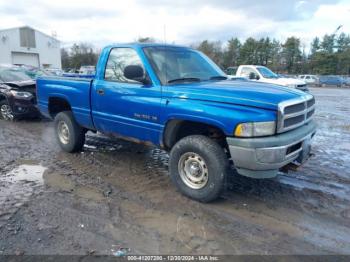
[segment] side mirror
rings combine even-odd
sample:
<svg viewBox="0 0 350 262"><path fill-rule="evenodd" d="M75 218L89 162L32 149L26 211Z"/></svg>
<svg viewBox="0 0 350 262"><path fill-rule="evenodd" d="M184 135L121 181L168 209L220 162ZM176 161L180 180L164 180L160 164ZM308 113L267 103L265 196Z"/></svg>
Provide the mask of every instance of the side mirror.
<svg viewBox="0 0 350 262"><path fill-rule="evenodd" d="M254 73L252 71L250 74L249 72L249 77L247 77L251 80L255 80L255 78L256 78Z"/></svg>
<svg viewBox="0 0 350 262"><path fill-rule="evenodd" d="M253 72L252 71L249 75L249 79L252 80L259 80L260 78L258 75Z"/></svg>
<svg viewBox="0 0 350 262"><path fill-rule="evenodd" d="M149 84L149 81L147 77L145 76L143 68L139 65L129 65L124 68L124 77L126 77L128 79L140 82L144 84Z"/></svg>

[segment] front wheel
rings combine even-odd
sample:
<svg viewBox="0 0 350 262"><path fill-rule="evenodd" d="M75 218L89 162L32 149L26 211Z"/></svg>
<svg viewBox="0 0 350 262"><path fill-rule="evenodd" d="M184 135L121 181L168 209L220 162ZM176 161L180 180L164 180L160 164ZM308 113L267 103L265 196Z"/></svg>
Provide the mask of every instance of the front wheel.
<svg viewBox="0 0 350 262"><path fill-rule="evenodd" d="M11 121L15 118L12 110L11 107L6 100L1 100L0 103L0 118L6 120Z"/></svg>
<svg viewBox="0 0 350 262"><path fill-rule="evenodd" d="M229 171L229 163L226 155L223 149L216 142L205 136L197 135L182 138L172 149L170 153L169 166L170 175L173 182L183 194L193 199L203 202L209 202L214 200L219 197L224 188L227 175Z"/></svg>
<svg viewBox="0 0 350 262"><path fill-rule="evenodd" d="M75 120L72 112L68 111L64 111L56 115L55 120L55 125L57 140L61 148L65 151L71 153L80 151L83 147L85 140L85 134L84 130Z"/></svg>

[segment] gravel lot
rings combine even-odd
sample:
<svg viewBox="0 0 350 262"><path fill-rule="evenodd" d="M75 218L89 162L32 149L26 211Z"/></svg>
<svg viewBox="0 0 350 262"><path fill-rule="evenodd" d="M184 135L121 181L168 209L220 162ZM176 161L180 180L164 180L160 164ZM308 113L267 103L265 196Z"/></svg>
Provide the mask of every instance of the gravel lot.
<svg viewBox="0 0 350 262"><path fill-rule="evenodd" d="M129 254L350 254L350 90L336 89L312 88L311 91L317 98L317 112L315 118L320 128L314 140L313 156L303 167L269 180L254 180L235 175L230 178L229 187L221 199L211 204L202 204L188 199L177 192L167 175L167 155L160 150L126 142L89 134L83 153L69 154L60 151L54 139L53 124L47 121L21 121L12 123L0 121L0 254L111 254L122 249Z"/></svg>

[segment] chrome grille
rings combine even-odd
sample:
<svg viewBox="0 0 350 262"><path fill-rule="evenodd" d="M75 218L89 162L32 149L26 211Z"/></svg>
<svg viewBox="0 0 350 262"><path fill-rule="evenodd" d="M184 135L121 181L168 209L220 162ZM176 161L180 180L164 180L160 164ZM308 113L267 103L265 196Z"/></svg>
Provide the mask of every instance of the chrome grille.
<svg viewBox="0 0 350 262"><path fill-rule="evenodd" d="M277 132L280 133L285 132L298 127L310 121L315 111L315 100L313 96L308 94L300 98L290 100L282 102L279 105Z"/></svg>

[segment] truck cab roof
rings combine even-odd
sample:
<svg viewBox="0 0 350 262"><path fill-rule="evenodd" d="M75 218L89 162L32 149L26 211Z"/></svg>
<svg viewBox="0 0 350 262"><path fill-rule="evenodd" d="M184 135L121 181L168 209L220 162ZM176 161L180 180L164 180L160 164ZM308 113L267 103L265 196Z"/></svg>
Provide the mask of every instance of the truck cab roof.
<svg viewBox="0 0 350 262"><path fill-rule="evenodd" d="M184 46L171 44L159 43L146 43L132 42L130 43L117 43L106 46L105 49L109 49L121 47L141 48L148 47L173 47L190 49L192 48Z"/></svg>

